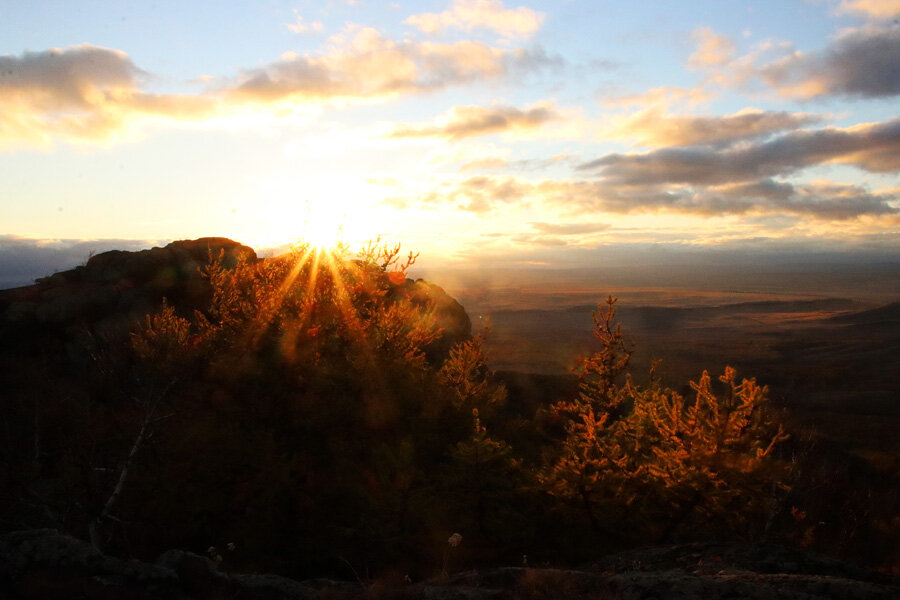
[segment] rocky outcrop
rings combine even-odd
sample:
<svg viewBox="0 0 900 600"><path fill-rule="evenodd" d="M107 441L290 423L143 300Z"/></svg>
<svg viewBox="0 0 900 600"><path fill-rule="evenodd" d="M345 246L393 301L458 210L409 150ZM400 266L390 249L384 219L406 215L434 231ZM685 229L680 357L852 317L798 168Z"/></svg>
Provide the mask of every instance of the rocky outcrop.
<svg viewBox="0 0 900 600"><path fill-rule="evenodd" d="M886 600L900 597L900 586L897 579L823 556L769 545L724 544L691 544L639 549L614 555L580 569L510 567L460 573L442 581L433 581L410 585L394 592L393 598L426 598L436 600L547 600L556 599L579 600L720 600L731 599L754 600Z"/></svg>
<svg viewBox="0 0 900 600"><path fill-rule="evenodd" d="M164 567L105 556L88 544L53 530L33 530L0 535L0 597L37 599L100 598L177 598L180 584L174 571Z"/></svg>
<svg viewBox="0 0 900 600"><path fill-rule="evenodd" d="M661 598L686 599L690 598L805 599L883 599L899 597L900 587L896 579L825 556L763 544L706 543L645 548L608 557L591 566L590 572L602 576L610 591L625 599Z"/></svg>
<svg viewBox="0 0 900 600"><path fill-rule="evenodd" d="M266 259L259 259L252 248L226 238L201 238L196 240L176 241L164 247L134 252L114 250L93 256L82 266L41 279L34 285L0 291L0 334L7 338L31 337L40 332L61 335L74 329L87 327L94 331L113 335L127 333L144 315L157 311L163 298L185 316L205 306L210 298L210 288L201 270L220 257L227 269L242 259L252 264ZM471 324L465 309L439 286L420 280L409 279L397 286L397 291L419 304L433 303L433 313L443 334L428 350L429 357L436 360L444 356L452 345L471 336Z"/></svg>
<svg viewBox="0 0 900 600"><path fill-rule="evenodd" d="M143 599L216 600L228 598L247 600L311 600L315 597L312 588L292 580L273 575L230 575L219 571L216 564L208 558L179 550L168 551L152 563L121 559L103 555L87 543L50 529L9 533L0 537L0 598L31 600L69 600L75 598L90 600L126 600Z"/></svg>
<svg viewBox="0 0 900 600"><path fill-rule="evenodd" d="M53 530L34 530L0 535L0 597L15 600L83 598L87 600L152 599L210 600L224 598L259 600L349 600L353 599L508 600L528 599L675 600L703 599L798 600L886 600L900 597L900 586L895 579L832 559L773 546L730 544L698 544L642 549L611 556L580 570L545 568L509 567L459 573L448 578L383 587L322 580L299 582L275 575L222 573L210 559L180 550L165 552L153 564L104 556L88 544Z"/></svg>
<svg viewBox="0 0 900 600"><path fill-rule="evenodd" d="M447 355L453 345L470 337L472 328L470 319L463 306L456 300L450 296L439 286L421 279L414 281L408 278L403 285L399 286L402 293L406 294L413 303L421 305L431 304L436 323L443 333L427 350L428 358L435 362Z"/></svg>
<svg viewBox="0 0 900 600"><path fill-rule="evenodd" d="M173 242L164 247L134 252L113 250L92 256L85 265L41 279L35 285L0 291L0 314L8 325L24 327L48 327L65 328L77 323L94 324L133 319L156 309L164 297L177 306L199 306L205 299L208 287L199 270L221 256L226 266L235 264L240 258L254 263L257 259L254 249L225 238L202 238L197 240Z"/></svg>

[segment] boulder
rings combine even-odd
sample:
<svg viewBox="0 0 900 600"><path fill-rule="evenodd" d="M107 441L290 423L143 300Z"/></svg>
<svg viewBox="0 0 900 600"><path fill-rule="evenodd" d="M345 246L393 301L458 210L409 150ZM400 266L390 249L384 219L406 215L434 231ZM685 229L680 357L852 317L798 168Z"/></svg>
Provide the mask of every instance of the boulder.
<svg viewBox="0 0 900 600"><path fill-rule="evenodd" d="M105 556L88 543L50 529L11 532L0 537L0 597L31 599L54 599L67 600L73 598L115 600L179 598L178 577L172 570L161 566Z"/></svg>

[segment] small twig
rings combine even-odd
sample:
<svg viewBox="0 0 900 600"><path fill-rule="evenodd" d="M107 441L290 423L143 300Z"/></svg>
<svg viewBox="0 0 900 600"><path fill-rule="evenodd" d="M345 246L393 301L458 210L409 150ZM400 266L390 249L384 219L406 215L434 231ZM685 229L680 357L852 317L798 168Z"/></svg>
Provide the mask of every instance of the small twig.
<svg viewBox="0 0 900 600"><path fill-rule="evenodd" d="M361 588L365 589L366 585L364 584L356 570L349 561L342 556L337 557L348 566L353 573L355 577Z"/></svg>
<svg viewBox="0 0 900 600"><path fill-rule="evenodd" d="M178 413L173 412L172 413L158 417L152 420L150 424L154 424L170 418L176 415Z"/></svg>

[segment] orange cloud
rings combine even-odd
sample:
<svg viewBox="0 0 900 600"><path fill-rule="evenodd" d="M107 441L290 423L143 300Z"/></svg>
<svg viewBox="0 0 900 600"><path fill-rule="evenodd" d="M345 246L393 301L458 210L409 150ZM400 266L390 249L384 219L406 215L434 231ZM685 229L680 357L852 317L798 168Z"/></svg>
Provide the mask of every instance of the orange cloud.
<svg viewBox="0 0 900 600"><path fill-rule="evenodd" d="M716 93L703 88L697 87L690 89L685 89L674 86L660 86L639 94L629 94L604 98L602 101L605 106L612 108L629 108L633 107L648 108L652 107L663 108L668 108L676 104L683 103L694 106L707 103L715 97Z"/></svg>
<svg viewBox="0 0 900 600"><path fill-rule="evenodd" d="M688 65L694 68L706 68L723 66L731 60L737 50L730 37L715 33L709 26L696 29L691 35L696 44L696 49L688 60Z"/></svg>
<svg viewBox="0 0 900 600"><path fill-rule="evenodd" d="M56 141L77 142L106 142L134 132L140 123L150 120L197 121L250 109L291 110L304 103L324 104L334 101L379 101L399 95L419 93L541 67L548 60L541 51L498 48L472 41L445 43L391 40L370 28L355 28L346 36L336 36L327 51L314 56L288 53L269 65L241 72L231 79L219 79L219 87L197 94L155 94L144 90L150 78L122 51L87 44L0 57L0 149L19 145L50 146Z"/></svg>
<svg viewBox="0 0 900 600"><path fill-rule="evenodd" d="M484 78L500 77L519 64L529 66L543 59L523 50L506 50L467 40L451 43L421 42L406 40L398 42L384 37L373 28L360 28L349 40L318 56L287 56L268 66L243 72L234 84L221 90L231 98L256 103L279 101L319 101L337 99L376 99L431 90Z"/></svg>
<svg viewBox="0 0 900 600"><path fill-rule="evenodd" d="M843 0L838 7L838 12L854 14L875 19L884 20L892 19L900 17L900 0Z"/></svg>
<svg viewBox="0 0 900 600"><path fill-rule="evenodd" d="M137 121L155 117L189 120L211 116L217 109L216 99L196 96L150 94L141 90L139 84L146 74L134 65L125 52L86 44L61 49L56 48L41 52L26 52L21 56L0 56L0 141L0 147L20 144L49 145L56 138L72 141L107 141L121 134Z"/></svg>
<svg viewBox="0 0 900 600"><path fill-rule="evenodd" d="M427 34L436 33L448 28L459 28L471 31L478 28L491 30L508 37L529 35L538 30L544 18L543 14L526 7L520 7L513 9L506 9L500 0L455 0L451 8L440 13L424 13L411 16L404 22L416 27Z"/></svg>

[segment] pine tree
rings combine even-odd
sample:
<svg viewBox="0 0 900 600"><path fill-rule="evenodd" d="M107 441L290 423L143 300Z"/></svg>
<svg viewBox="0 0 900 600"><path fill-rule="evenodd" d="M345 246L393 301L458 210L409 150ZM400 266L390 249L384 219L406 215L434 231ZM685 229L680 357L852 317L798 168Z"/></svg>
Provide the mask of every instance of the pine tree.
<svg viewBox="0 0 900 600"><path fill-rule="evenodd" d="M491 378L483 348L485 337L487 333L483 331L473 337L454 346L441 367L439 375L444 384L454 391L453 404L458 410L480 410L483 416L491 412L506 400L506 390L504 386L494 383Z"/></svg>
<svg viewBox="0 0 900 600"><path fill-rule="evenodd" d="M665 537L693 516L705 522L717 522L720 527L736 529L760 516L772 487L785 488L786 468L774 459L773 450L788 437L781 424L775 423L768 412L768 389L758 385L754 379L744 379L738 384L734 368L727 367L719 380L724 386L724 393L716 395L709 374L705 370L698 382L689 382L696 395L692 401L673 392L658 396L655 401L636 403L634 420L642 425L640 432L645 438L653 440L644 475L655 487L671 508L672 522Z"/></svg>
<svg viewBox="0 0 900 600"><path fill-rule="evenodd" d="M456 470L456 480L461 490L461 495L473 509L474 521L480 533L485 537L489 537L488 511L492 509L502 494L514 488L514 472L517 466L511 454L512 450L504 441L491 438L481 422L478 409L473 407L472 412L473 427L470 437L458 443L450 455Z"/></svg>
<svg viewBox="0 0 900 600"><path fill-rule="evenodd" d="M696 393L693 402L660 384L652 370L649 385L642 387L635 384L627 368L631 354L617 325L613 325L616 301L610 297L594 316L595 334L603 348L581 361L581 385L576 399L555 405L556 414L565 422L565 437L551 459L538 474L539 485L565 504L583 509L594 531L602 531L613 538L621 537L624 524L634 533L648 528L664 539L691 524L697 534L705 523L707 531L726 530L749 535L753 526L763 519L771 488L784 488L785 467L774 458L772 450L789 437L768 411L768 389L747 378L738 383L734 369L728 367L720 379L725 393L717 396L707 372L690 385Z"/></svg>
<svg viewBox="0 0 900 600"><path fill-rule="evenodd" d="M593 315L594 333L601 345L600 350L584 358L580 365L578 394L573 400L560 402L553 407L555 415L564 421L566 436L553 461L538 473L538 483L549 493L569 506L583 511L595 533L601 530L614 535L613 524L619 520L615 514L622 503L622 493L626 491L628 479L637 471L636 456L628 450L626 434L628 430L623 418L627 416L636 389L627 371L632 352L628 347L619 325L614 323L616 312L616 300L610 296Z"/></svg>

